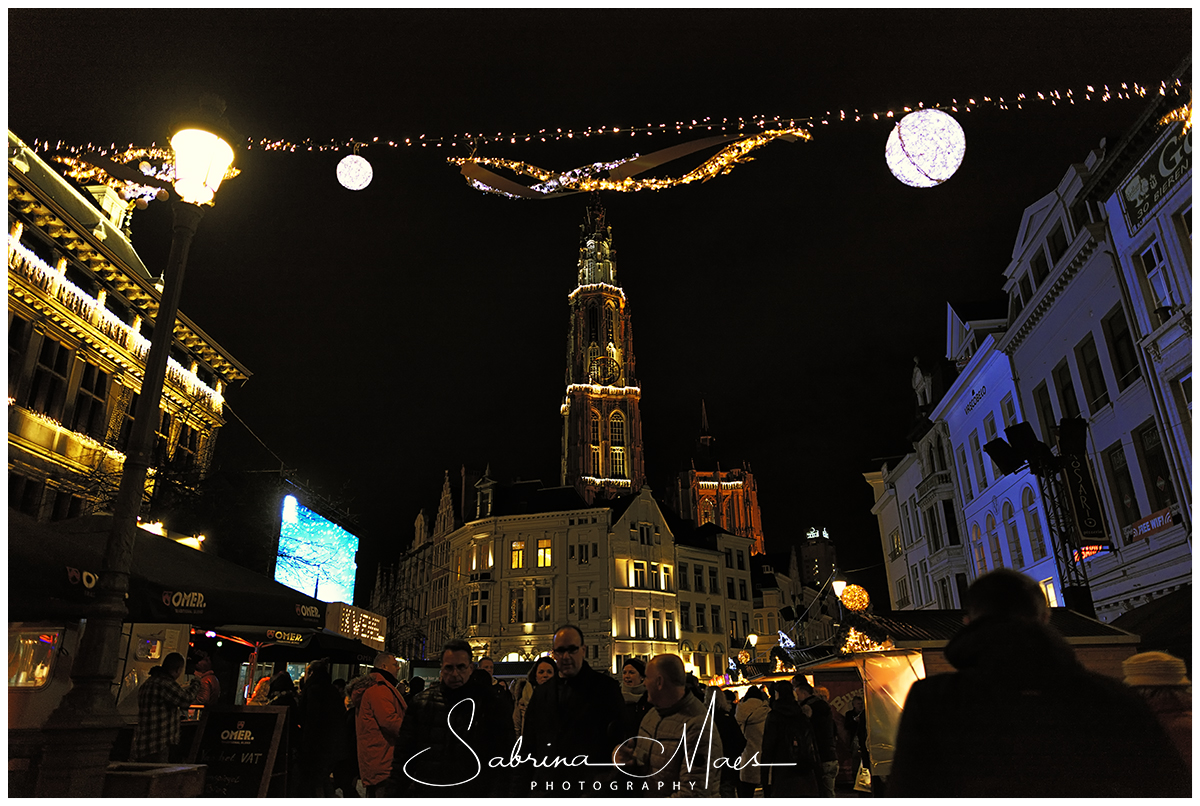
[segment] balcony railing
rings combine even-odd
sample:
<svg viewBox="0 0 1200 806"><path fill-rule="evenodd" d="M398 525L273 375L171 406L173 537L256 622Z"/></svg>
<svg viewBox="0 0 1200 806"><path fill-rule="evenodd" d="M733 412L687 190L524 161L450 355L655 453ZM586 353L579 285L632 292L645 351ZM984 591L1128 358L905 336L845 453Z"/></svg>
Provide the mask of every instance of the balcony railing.
<svg viewBox="0 0 1200 806"><path fill-rule="evenodd" d="M943 470L934 472L921 481L917 487L917 493L918 499L923 499L942 485L951 486L951 475L949 470Z"/></svg>

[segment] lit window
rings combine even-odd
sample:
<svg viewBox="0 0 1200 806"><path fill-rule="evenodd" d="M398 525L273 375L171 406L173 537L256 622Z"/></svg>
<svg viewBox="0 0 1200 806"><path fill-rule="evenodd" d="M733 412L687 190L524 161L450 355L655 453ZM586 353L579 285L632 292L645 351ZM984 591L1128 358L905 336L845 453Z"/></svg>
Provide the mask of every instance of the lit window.
<svg viewBox="0 0 1200 806"><path fill-rule="evenodd" d="M522 569L524 566L524 553L525 545L524 541L512 541L511 546L511 563L510 567L513 569Z"/></svg>
<svg viewBox="0 0 1200 806"><path fill-rule="evenodd" d="M551 539L538 539L538 567L549 567L552 565L551 544Z"/></svg>
<svg viewBox="0 0 1200 806"><path fill-rule="evenodd" d="M1054 588L1052 579L1045 579L1039 583L1045 595L1049 607L1057 607L1059 606L1057 597Z"/></svg>
<svg viewBox="0 0 1200 806"><path fill-rule="evenodd" d="M8 683L9 687L28 688L41 688L50 680L62 633L56 631L50 632L15 630L9 630L9 674Z"/></svg>

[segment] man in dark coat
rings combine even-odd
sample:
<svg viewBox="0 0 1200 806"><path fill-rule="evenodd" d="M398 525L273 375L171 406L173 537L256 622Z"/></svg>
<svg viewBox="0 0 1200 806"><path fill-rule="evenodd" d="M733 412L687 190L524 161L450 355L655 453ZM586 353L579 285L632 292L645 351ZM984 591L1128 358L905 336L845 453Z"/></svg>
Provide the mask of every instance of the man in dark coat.
<svg viewBox="0 0 1200 806"><path fill-rule="evenodd" d="M821 769L818 774L821 796L831 798L835 797L835 786L839 765L836 744L836 728L831 708L827 702L815 694L814 688L803 674L793 676L792 683L796 699L801 708L810 719L814 736L814 741L821 763Z"/></svg>
<svg viewBox="0 0 1200 806"><path fill-rule="evenodd" d="M612 765L612 751L623 738L621 721L624 701L617 681L592 669L587 662L585 640L581 630L571 624L558 629L553 637L552 652L558 665L559 675L536 687L527 708L524 722L521 754L538 760L564 758L568 762L556 767L541 768L526 764L520 766L523 795L578 796L579 781L589 794L612 795L611 790L594 790L594 782L604 783L615 779L615 767L590 765ZM564 782L570 782L572 789L563 790ZM587 767L579 758L586 757Z"/></svg>
<svg viewBox="0 0 1200 806"><path fill-rule="evenodd" d="M897 737L892 772L887 783L889 797L1186 797L1191 793L1188 773L1146 704L1118 680L1085 670L1063 638L1049 627L1049 611L1042 590L1030 577L1002 568L979 578L966 593L967 626L948 644L945 655L958 671L916 682L908 694Z"/></svg>
<svg viewBox="0 0 1200 806"><path fill-rule="evenodd" d="M470 645L462 639L452 639L443 646L439 681L412 698L402 724L392 767L392 779L400 795L410 797L478 797L507 795L506 769L491 766L488 762L497 757L508 758L514 739L511 711L500 707L487 675L474 667Z"/></svg>

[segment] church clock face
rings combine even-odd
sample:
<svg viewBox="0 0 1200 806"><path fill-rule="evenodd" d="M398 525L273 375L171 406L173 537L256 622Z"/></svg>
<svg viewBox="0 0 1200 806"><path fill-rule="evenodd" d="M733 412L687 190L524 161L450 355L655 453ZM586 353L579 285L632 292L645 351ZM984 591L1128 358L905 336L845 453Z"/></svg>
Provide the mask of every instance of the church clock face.
<svg viewBox="0 0 1200 806"><path fill-rule="evenodd" d="M599 383L608 384L616 380L619 374L619 366L614 359L606 357L597 357L591 363L590 372L594 381Z"/></svg>

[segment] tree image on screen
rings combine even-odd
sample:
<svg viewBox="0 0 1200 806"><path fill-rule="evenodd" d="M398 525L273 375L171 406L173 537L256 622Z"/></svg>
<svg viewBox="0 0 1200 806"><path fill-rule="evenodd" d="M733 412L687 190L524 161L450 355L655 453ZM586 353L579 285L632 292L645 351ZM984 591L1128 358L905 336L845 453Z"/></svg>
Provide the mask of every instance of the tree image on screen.
<svg viewBox="0 0 1200 806"><path fill-rule="evenodd" d="M283 502L281 529L275 575L276 581L322 601L353 603L356 568L355 557L358 547L358 538L327 519L300 504L294 496L287 495Z"/></svg>

